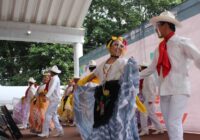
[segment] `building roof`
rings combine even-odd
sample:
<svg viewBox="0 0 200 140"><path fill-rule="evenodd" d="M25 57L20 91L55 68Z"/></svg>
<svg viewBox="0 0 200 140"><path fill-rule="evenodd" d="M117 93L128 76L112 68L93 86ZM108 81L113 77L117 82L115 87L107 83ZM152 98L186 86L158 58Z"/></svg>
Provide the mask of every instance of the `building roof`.
<svg viewBox="0 0 200 140"><path fill-rule="evenodd" d="M83 22L88 10L92 0L0 0L0 40L9 40L42 42L59 43L72 43L77 42L84 43L84 30L82 27Z"/></svg>

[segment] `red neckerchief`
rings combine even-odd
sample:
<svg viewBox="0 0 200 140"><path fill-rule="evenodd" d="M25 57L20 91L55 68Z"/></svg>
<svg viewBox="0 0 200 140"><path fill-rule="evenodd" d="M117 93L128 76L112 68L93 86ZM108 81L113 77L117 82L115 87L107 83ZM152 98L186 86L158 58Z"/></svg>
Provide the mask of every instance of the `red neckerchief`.
<svg viewBox="0 0 200 140"><path fill-rule="evenodd" d="M139 84L139 92L142 92L143 84L144 79L140 79Z"/></svg>
<svg viewBox="0 0 200 140"><path fill-rule="evenodd" d="M160 71L162 67L162 73L164 78L167 76L170 71L171 67L171 63L170 63L167 51L167 42L174 34L174 32L170 32L172 33L169 33L159 45L159 57L157 65L157 69L158 75L160 75Z"/></svg>
<svg viewBox="0 0 200 140"><path fill-rule="evenodd" d="M48 86L49 88L50 79L48 83L46 83L44 91L48 92Z"/></svg>

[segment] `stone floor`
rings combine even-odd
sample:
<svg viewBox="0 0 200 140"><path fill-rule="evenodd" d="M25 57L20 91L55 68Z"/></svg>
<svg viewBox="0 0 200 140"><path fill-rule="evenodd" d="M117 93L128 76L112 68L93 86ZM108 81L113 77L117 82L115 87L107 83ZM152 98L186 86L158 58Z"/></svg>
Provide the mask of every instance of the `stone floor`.
<svg viewBox="0 0 200 140"><path fill-rule="evenodd" d="M76 127L64 127L65 133L66 134L62 137L56 137L56 138L50 135L48 139L49 140L82 140L79 133L77 132ZM150 135L141 137L141 140L168 140L167 133L165 132L164 134L158 135ZM22 140L40 140L43 139L39 137L30 133L29 130L21 130L21 131L23 135L23 136ZM184 140L200 140L200 134L184 134Z"/></svg>

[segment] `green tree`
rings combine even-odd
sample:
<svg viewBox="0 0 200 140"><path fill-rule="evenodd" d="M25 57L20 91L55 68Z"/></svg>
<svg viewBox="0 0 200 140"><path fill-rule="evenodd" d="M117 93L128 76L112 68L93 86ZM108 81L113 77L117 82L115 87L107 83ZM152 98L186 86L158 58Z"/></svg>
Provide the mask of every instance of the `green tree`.
<svg viewBox="0 0 200 140"><path fill-rule="evenodd" d="M40 82L42 78L42 71L51 66L56 65L63 71L60 75L60 77L63 85L73 74L73 60L73 49L72 47L68 45L54 44L46 44L36 43L24 42L4 41L0 41L1 47L0 56L0 66L1 64L0 71L1 71L0 76L0 84L3 85L27 85L27 79L32 76L33 77L38 81Z"/></svg>
<svg viewBox="0 0 200 140"><path fill-rule="evenodd" d="M68 45L54 44L33 44L30 49L30 53L32 56L32 58L29 58L33 61L31 62L29 67L33 68L35 70L34 73L35 74L39 75L39 73L43 70L54 65L57 65L58 67L62 72L59 76L62 82L62 84L67 84L63 82L65 82L69 80L72 76L74 67L73 66L74 64L72 60L73 60L73 50L72 46ZM36 55L41 54L38 56Z"/></svg>
<svg viewBox="0 0 200 140"><path fill-rule="evenodd" d="M84 54L94 49L103 45L111 35L121 35L133 29L141 24L141 23L147 21L151 17L158 14L164 10L169 9L185 0L92 0L92 3L89 9L88 15L86 17L83 25L86 29L86 32L84 48ZM69 45L53 44L43 43L45 44L38 43L26 42L0 41L0 85L27 85L27 79L32 76L38 81L41 81L41 72L48 67L52 66L56 64L62 71L60 76L62 84L68 80L73 74L73 48Z"/></svg>
<svg viewBox="0 0 200 140"><path fill-rule="evenodd" d="M25 67L23 68L26 69L27 63L27 61L25 61L30 47L30 42L29 44L25 42L21 42L5 41L0 41L0 67L0 84L3 85L9 85L10 82L12 82L12 77L14 77L18 74L20 73L21 67ZM22 76L21 78L23 78Z"/></svg>
<svg viewBox="0 0 200 140"><path fill-rule="evenodd" d="M178 4L184 1L182 0L93 0L89 9L88 15L86 17L83 25L86 29L86 34L84 48L84 53L86 53L94 49L103 45L108 39L112 35L120 35L124 34L140 25L143 22L147 20L154 15L156 15L160 13L165 10L169 9Z"/></svg>

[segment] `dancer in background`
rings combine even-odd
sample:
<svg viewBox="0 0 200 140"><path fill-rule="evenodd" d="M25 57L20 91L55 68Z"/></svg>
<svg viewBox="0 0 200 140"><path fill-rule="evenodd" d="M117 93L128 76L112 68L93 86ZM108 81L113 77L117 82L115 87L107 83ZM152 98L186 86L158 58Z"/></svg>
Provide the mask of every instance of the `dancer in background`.
<svg viewBox="0 0 200 140"><path fill-rule="evenodd" d="M145 105L147 109L147 113L140 113L141 128L141 132L138 134L141 136L145 135L149 135L149 133L148 118L149 118L151 122L154 126L156 130L156 131L151 134L160 134L164 133L162 126L157 116L156 117L155 102L157 91L157 86L155 82L155 79L153 75L151 75L149 76L144 78L142 84L142 94L144 98L144 105ZM140 71L142 71L146 69L148 65L144 64L140 66Z"/></svg>
<svg viewBox="0 0 200 140"><path fill-rule="evenodd" d="M56 137L65 135L64 134L64 132L62 126L60 125L57 113L57 108L60 101L61 96L60 91L60 80L58 76L59 72L60 74L61 72L55 64L50 70L51 75L51 79L49 83L48 91L46 95L46 99L50 102L49 103L47 110L45 114L45 120L43 126L42 133L40 134L38 134L38 136L43 137L48 137L49 135L50 122L52 119L54 124L57 132L54 136Z"/></svg>
<svg viewBox="0 0 200 140"><path fill-rule="evenodd" d="M48 107L49 102L48 101L45 97L48 91L49 84L51 77L50 73L48 72L44 72L43 74L43 78L42 80L43 84L39 86L39 87L36 93L35 97L32 101L31 105L30 114L29 122L30 126L30 131L33 133L41 133L42 131L43 124L45 119L45 114ZM54 126L53 122L51 120L50 125L50 129L53 130Z"/></svg>
<svg viewBox="0 0 200 140"><path fill-rule="evenodd" d="M13 111L13 118L17 124L20 124L19 128L22 129L26 129L28 127L29 119L30 107L31 101L33 98L36 92L37 88L36 82L33 77L30 77L28 81L28 85L29 85L25 93L25 97L24 95L14 108Z"/></svg>
<svg viewBox="0 0 200 140"><path fill-rule="evenodd" d="M73 94L74 88L74 86L75 84L73 79L72 79L68 82L70 83L66 86L68 87L66 88L61 100L60 106L58 108L58 112L59 118L62 123L62 125L69 125L68 116L67 118L66 104L68 99L71 94Z"/></svg>

